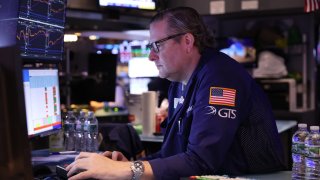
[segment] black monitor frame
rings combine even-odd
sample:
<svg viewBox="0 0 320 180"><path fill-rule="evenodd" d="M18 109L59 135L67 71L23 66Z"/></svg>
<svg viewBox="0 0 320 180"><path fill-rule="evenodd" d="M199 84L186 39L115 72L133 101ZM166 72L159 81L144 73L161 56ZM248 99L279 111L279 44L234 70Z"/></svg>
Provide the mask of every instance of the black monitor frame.
<svg viewBox="0 0 320 180"><path fill-rule="evenodd" d="M19 56L19 52L18 47L14 46L4 47L0 48L0 120L0 171L0 179L32 179L31 160L30 148L28 142L25 107L23 91L22 74L21 75L22 65L21 59Z"/></svg>

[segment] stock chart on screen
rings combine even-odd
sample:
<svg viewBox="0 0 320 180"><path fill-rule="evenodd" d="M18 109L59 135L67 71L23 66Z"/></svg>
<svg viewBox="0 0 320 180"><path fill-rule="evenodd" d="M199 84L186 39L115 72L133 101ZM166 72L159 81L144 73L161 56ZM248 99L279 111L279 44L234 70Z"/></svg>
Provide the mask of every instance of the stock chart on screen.
<svg viewBox="0 0 320 180"><path fill-rule="evenodd" d="M56 60L61 60L63 55L63 37L64 33L65 13L65 0L20 0L19 9L19 16L17 28L17 33L16 38L21 50L21 56L27 58L51 59Z"/></svg>

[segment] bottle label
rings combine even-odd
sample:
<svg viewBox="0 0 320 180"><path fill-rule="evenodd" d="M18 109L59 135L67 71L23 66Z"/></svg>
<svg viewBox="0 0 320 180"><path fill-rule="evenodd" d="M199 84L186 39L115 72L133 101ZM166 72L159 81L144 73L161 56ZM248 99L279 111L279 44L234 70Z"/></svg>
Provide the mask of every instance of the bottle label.
<svg viewBox="0 0 320 180"><path fill-rule="evenodd" d="M98 125L90 124L86 124L84 127L84 131L93 132L97 132L98 131L97 126Z"/></svg>
<svg viewBox="0 0 320 180"><path fill-rule="evenodd" d="M320 158L320 146L318 145L307 145L306 148L307 152L307 156L310 157L316 158Z"/></svg>
<svg viewBox="0 0 320 180"><path fill-rule="evenodd" d="M305 144L301 142L293 142L292 145L292 153L301 154L305 154L306 152Z"/></svg>
<svg viewBox="0 0 320 180"><path fill-rule="evenodd" d="M97 130L97 126L93 124L88 126L88 131L91 132L96 132Z"/></svg>
<svg viewBox="0 0 320 180"><path fill-rule="evenodd" d="M64 140L63 133L62 131L59 131L59 133L50 135L49 138L49 148L50 152L58 152L63 150L64 149L63 140Z"/></svg>
<svg viewBox="0 0 320 180"><path fill-rule="evenodd" d="M314 169L316 168L316 164L320 163L319 162L319 160L310 158L306 158L306 167Z"/></svg>
<svg viewBox="0 0 320 180"><path fill-rule="evenodd" d="M64 131L74 131L74 124L65 123L64 126Z"/></svg>
<svg viewBox="0 0 320 180"><path fill-rule="evenodd" d="M82 130L82 128L83 128L81 124L77 124L76 126L76 130Z"/></svg>
<svg viewBox="0 0 320 180"><path fill-rule="evenodd" d="M293 153L292 155L292 159L294 163L302 163L303 161L303 156L301 154L297 154Z"/></svg>

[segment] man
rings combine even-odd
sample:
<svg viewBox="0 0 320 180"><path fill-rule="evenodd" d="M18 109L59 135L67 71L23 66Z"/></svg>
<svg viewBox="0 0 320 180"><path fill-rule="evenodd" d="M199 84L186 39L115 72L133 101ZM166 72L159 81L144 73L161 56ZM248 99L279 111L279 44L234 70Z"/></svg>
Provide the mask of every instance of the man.
<svg viewBox="0 0 320 180"><path fill-rule="evenodd" d="M169 115L168 120L163 122L162 126L166 129L162 147L159 152L133 164L129 162L114 161L97 154L82 153L66 170L70 170L69 175L79 170L87 170L75 176L79 178L88 177L112 179L153 179L177 179L192 175L221 174L236 175L252 173L262 173L283 170L283 152L271 108L262 91L243 67L234 60L223 54L212 50L213 38L206 28L199 15L194 9L186 7L179 7L160 12L151 20L150 33L151 51L148 59L154 61L159 71L160 77L172 81L169 91ZM105 152L104 155L114 160L125 160L120 152Z"/></svg>

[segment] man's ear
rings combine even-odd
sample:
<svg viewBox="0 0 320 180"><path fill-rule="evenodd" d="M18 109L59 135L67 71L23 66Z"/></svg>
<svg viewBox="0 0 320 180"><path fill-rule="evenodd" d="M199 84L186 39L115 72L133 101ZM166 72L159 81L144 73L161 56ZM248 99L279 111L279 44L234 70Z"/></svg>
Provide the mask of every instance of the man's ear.
<svg viewBox="0 0 320 180"><path fill-rule="evenodd" d="M194 37L191 33L188 33L184 35L184 38L186 47L187 53L189 53L193 47L195 42L195 38Z"/></svg>

